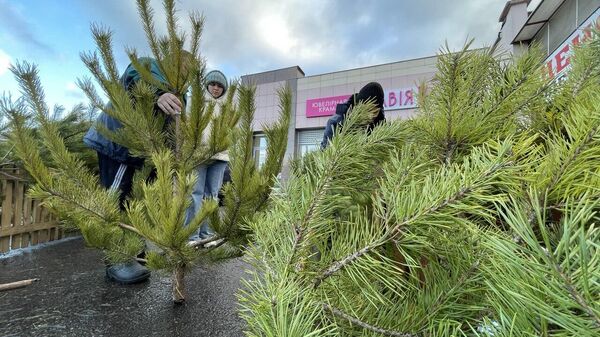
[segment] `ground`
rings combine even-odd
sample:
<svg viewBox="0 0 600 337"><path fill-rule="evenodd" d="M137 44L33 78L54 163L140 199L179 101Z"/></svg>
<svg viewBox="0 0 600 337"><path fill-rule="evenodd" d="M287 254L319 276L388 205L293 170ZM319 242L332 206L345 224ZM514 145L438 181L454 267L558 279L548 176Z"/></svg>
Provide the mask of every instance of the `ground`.
<svg viewBox="0 0 600 337"><path fill-rule="evenodd" d="M243 336L244 323L238 315L238 306L235 295L240 285L240 280L248 266L240 259L233 259L222 263L196 266L186 277L188 299L185 305L173 306L171 299L171 282L167 276L154 273L148 282L132 286L121 286L105 281L105 269L100 251L84 247L82 239L74 239L6 258L0 258L0 284L38 277L40 281L24 288L0 292L0 337L49 336L124 336L128 337L143 336Z"/></svg>

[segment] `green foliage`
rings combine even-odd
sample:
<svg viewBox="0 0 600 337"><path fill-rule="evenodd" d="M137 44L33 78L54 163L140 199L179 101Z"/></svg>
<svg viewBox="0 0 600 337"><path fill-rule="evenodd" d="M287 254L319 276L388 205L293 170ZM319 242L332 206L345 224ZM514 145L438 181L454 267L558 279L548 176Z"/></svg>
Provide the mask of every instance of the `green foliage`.
<svg viewBox="0 0 600 337"><path fill-rule="evenodd" d="M273 197L270 210L249 224L255 236L247 255L255 270L239 297L250 336L298 336L311 335L376 336L594 336L600 334L600 273L598 221L600 125L599 39L597 35L576 51L572 71L565 82L549 81L540 71L541 55L535 48L511 63L485 50L447 52L439 56L438 71L430 90L420 92L421 114L410 122L396 121L379 126L368 134L358 127L369 105L358 105L349 114L345 125L326 150L310 154L295 164L292 176Z"/></svg>
<svg viewBox="0 0 600 337"><path fill-rule="evenodd" d="M23 91L24 104L2 104L2 110L9 114L11 125L10 136L15 153L35 181L29 194L40 199L67 224L79 229L88 244L104 250L108 259L114 262L131 260L142 250L147 242L158 250L148 252L146 262L149 267L172 272L174 277L173 300L180 301L183 297L183 274L200 255L205 255L211 249L201 249L187 241L205 219L211 218L218 235L239 253L241 245L247 243L245 223L266 207L269 194L283 161L291 110L291 94L288 88L281 91L281 119L265 130L270 143L268 164L259 169L255 168L252 156L252 135L251 123L254 111L254 89L242 87L237 100L237 84L232 84L223 103L207 102L203 82L204 64L199 54L199 44L204 18L194 12L190 17L191 35L179 30L174 0L164 0L168 35L158 37L154 29L153 13L148 0L137 0L138 8L152 53L164 80L154 78L149 59L139 59L134 49L128 49L130 60L140 77L132 87L124 88L117 69L112 49L112 32L103 26L92 25L92 34L97 45L97 51L82 53L81 58L110 102L105 105L90 78L79 80L79 85L89 98L92 106L119 121L123 126L115 132L96 124L98 131L114 142L129 148L130 154L144 160L144 165L135 173L132 192L122 205L119 201L119 192L102 188L94 171L87 166L81 154L70 151L70 138L65 136L60 124L50 118L36 66L21 61L11 68ZM214 155L232 147L232 183L226 193L224 220L220 219L217 202L210 200L204 202L201 210L186 227L184 223L199 165L209 163ZM171 92L189 105L180 116L168 116L155 108L157 97L162 92ZM187 36L191 37L189 52L183 50ZM183 98L191 87L191 103ZM30 118L34 119L37 130L31 128Z"/></svg>
<svg viewBox="0 0 600 337"><path fill-rule="evenodd" d="M490 290L491 303L500 317L514 317L513 325L526 327L532 331L548 331L556 335L593 336L600 330L600 309L597 304L600 299L600 285L598 279L600 268L600 253L598 245L600 241L600 232L595 224L598 220L596 212L598 208L598 199L585 198L579 201L572 199L566 201L561 218L557 220L549 219L552 213L548 213L546 208L539 204L541 196L534 189L529 194L535 205L532 211L523 206L525 203L514 199L501 204L502 217L507 221L518 241L506 235L489 236L484 244L495 255L490 264L485 265L486 282ZM518 294L513 293L518 289Z"/></svg>
<svg viewBox="0 0 600 337"><path fill-rule="evenodd" d="M82 135L87 131L91 124L91 120L94 115L94 110L79 103L67 112L62 106L55 106L52 112L48 117L48 122L55 124L59 134L64 139L65 145L71 152L78 153L87 166L91 168L97 168L97 155L81 142ZM10 119L12 115L19 114L26 116L27 126L32 129L34 138L41 142L40 137L39 126L33 117L33 113L29 110L28 106L23 99L19 99L13 100L10 95L6 94L0 100L0 140L1 172L11 174L15 166L21 168L22 164L15 155L14 151L14 146L10 141ZM50 157L48 152L42 148L42 159ZM50 161L45 164L51 165Z"/></svg>
<svg viewBox="0 0 600 337"><path fill-rule="evenodd" d="M56 125L50 121L44 99L44 94L39 81L36 67L26 63L21 63L12 68L24 92L27 103L35 113L33 117L39 126L41 142L34 136L33 130L28 127L27 115L22 114L23 110L9 110L12 126L10 136L13 143L16 156L23 162L25 168L36 182L30 192L31 197L43 199L45 205L54 210L65 223L78 226L87 242L92 246L102 248L113 253L111 256L118 260L134 255L141 250L141 240L119 229L120 218L117 193L105 190L98 184L97 179L90 171L80 157L68 151ZM50 157L43 161L40 145L48 151Z"/></svg>
<svg viewBox="0 0 600 337"><path fill-rule="evenodd" d="M412 126L414 130L412 138L430 148L432 157L443 163L459 162L471 149L484 143L490 139L507 136L515 132L516 128L526 121L532 110L538 109L544 102L544 94L548 89L546 82L538 73L540 53L536 48L521 57L511 64L507 64L501 57L486 50L469 51L470 42L460 51L452 54L447 47L438 58L437 73L433 81L431 91L420 95L420 118L414 120Z"/></svg>
<svg viewBox="0 0 600 337"><path fill-rule="evenodd" d="M272 125L263 127L267 140L267 159L262 167L256 167L253 151L253 135L252 122L254 118L255 107L254 103L255 93L255 87L242 87L239 92L240 122L234 133L234 139L236 139L230 150L230 158L231 182L224 186L224 209L222 221L212 221L217 232L231 238L237 238L232 242L239 246L246 244L248 240L247 235L251 230L245 225L267 207L269 196L277 175L281 170L286 147L289 124L291 116L291 91L289 87L282 88L278 91L280 114L278 121Z"/></svg>

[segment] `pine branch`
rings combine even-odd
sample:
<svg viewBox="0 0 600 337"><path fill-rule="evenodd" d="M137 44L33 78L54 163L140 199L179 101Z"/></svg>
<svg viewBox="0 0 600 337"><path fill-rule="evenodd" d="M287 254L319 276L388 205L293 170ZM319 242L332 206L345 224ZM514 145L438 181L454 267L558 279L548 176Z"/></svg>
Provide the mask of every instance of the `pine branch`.
<svg viewBox="0 0 600 337"><path fill-rule="evenodd" d="M453 151L454 151L454 142L452 132L452 122L454 117L453 112L453 106L456 95L457 88L456 87L456 80L458 68L458 62L462 55L457 53L453 58L452 70L449 78L450 82L449 87L452 91L446 104L446 121L447 125L446 136L446 147L444 153L444 157L443 161L447 166L451 163Z"/></svg>
<svg viewBox="0 0 600 337"><path fill-rule="evenodd" d="M273 185L276 176L281 170L288 138L288 132L291 115L292 97L290 87L287 85L277 90L279 101L279 121L270 127L265 128L265 133L267 137L267 158L265 164L259 169L260 175L266 178L261 187L258 201L255 208L255 212L261 211L269 199L271 189Z"/></svg>
<svg viewBox="0 0 600 337"><path fill-rule="evenodd" d="M191 241L187 244L191 247L196 248L201 247L207 244L218 240L222 240L225 241L224 239L217 235L214 235L214 236L204 239Z"/></svg>
<svg viewBox="0 0 600 337"><path fill-rule="evenodd" d="M207 254L212 251L222 246L226 243L227 243L227 240L223 239L221 239L217 241L211 241L215 244L208 244L204 246L205 250L203 250L203 253Z"/></svg>
<svg viewBox="0 0 600 337"><path fill-rule="evenodd" d="M202 33L205 21L204 16L196 12L192 12L190 15L190 22L192 27L191 44L190 53L196 57L198 57L199 46Z"/></svg>
<svg viewBox="0 0 600 337"><path fill-rule="evenodd" d="M376 241L350 254L338 261L334 262L313 280L313 288L317 288L324 280L351 264L358 259L402 234L402 229L417 220L425 218L429 215L435 214L447 206L458 203L476 189L477 185L461 186L456 193L438 204L418 213L414 214L395 226L391 231L387 233ZM482 180L490 177L495 173L513 164L509 161L502 164L494 164L475 181Z"/></svg>
<svg viewBox="0 0 600 337"><path fill-rule="evenodd" d="M372 331L386 336L401 337L418 337L422 335L418 334L408 333L394 331L385 329L369 324L358 319L326 303L322 303L323 308L327 311L338 317L342 318L346 320L352 324L356 325L366 330Z"/></svg>
<svg viewBox="0 0 600 337"><path fill-rule="evenodd" d="M553 178L543 190L551 191L555 187L559 180L565 173L567 169L572 163L576 161L581 152L586 148L594 141L594 137L597 135L600 130L600 125L598 125L590 131L587 136L575 149L572 154L570 158L563 160L561 165L558 170L553 176ZM543 205L545 199L541 199Z"/></svg>
<svg viewBox="0 0 600 337"><path fill-rule="evenodd" d="M103 215L94 210L71 198L69 198L62 194L43 186L41 186L47 193L55 197L57 197L85 211L106 222L111 222L111 220ZM141 236L143 236L141 232L136 228L126 224L119 222L118 226L122 228L135 233Z"/></svg>
<svg viewBox="0 0 600 337"><path fill-rule="evenodd" d="M136 228L126 224L120 222L119 221L118 226L124 229L128 230L137 234L143 237L144 235L137 229Z"/></svg>
<svg viewBox="0 0 600 337"><path fill-rule="evenodd" d="M480 260L476 260L461 276L452 286L449 290L445 291L439 295L434 303L430 307L429 305L428 311L434 315L443 304L450 299L453 294L457 291L463 288L464 285L472 275L476 271L478 270L480 264ZM424 322L419 322L419 324L415 324L418 326ZM426 319L425 317L422 319Z"/></svg>
<svg viewBox="0 0 600 337"><path fill-rule="evenodd" d="M161 55L159 45L156 36L153 19L154 11L149 5L149 0L137 0L138 13L140 14L146 35L146 37L153 54L157 60L161 59ZM161 68L161 72L165 70Z"/></svg>
<svg viewBox="0 0 600 337"><path fill-rule="evenodd" d="M323 176L320 176L324 179L319 180L315 189L317 193L313 195L307 210L304 215L300 223L294 225L295 236L289 260L288 265L292 265L298 251L305 236L306 226L311 219L316 209L320 204L328 192L328 185L333 177L332 173L336 171L332 170L337 167L337 163L336 159L340 157L334 157L333 160L329 161L330 165L329 170L323 170L327 173ZM302 267L301 265L296 265L296 271L300 271Z"/></svg>
<svg viewBox="0 0 600 337"><path fill-rule="evenodd" d="M547 248L541 246L541 249L547 258L551 265L553 269L563 282L564 287L570 295L581 307L585 311L587 315L595 321L594 324L597 328L600 328L600 317L592 308L574 286L572 282L570 277L565 274L562 268L553 255L549 252Z"/></svg>
<svg viewBox="0 0 600 337"><path fill-rule="evenodd" d="M112 50L112 33L109 29L96 24L92 24L91 28L92 34L100 52L105 68L108 73L110 80L114 82L118 82L119 78L117 70L116 64Z"/></svg>

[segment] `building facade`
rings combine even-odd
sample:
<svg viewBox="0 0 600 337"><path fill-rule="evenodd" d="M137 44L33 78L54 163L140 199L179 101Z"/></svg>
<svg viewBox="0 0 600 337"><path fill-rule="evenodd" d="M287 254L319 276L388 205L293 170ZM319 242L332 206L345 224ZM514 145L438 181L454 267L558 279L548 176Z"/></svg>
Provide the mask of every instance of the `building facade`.
<svg viewBox="0 0 600 337"><path fill-rule="evenodd" d="M572 50L574 46L591 37L594 29L600 29L600 0L544 0L540 1L520 0L512 0L507 2L500 17L502 25L495 47L505 50L517 55L533 45L540 47L547 57L544 63L547 72L550 77L559 78L563 76L568 72Z"/></svg>
<svg viewBox="0 0 600 337"><path fill-rule="evenodd" d="M335 72L308 76L297 66L242 76L242 84L256 84L256 111L253 126L255 132L254 149L255 158L258 165L264 162L266 154L266 139L262 133L264 125L268 125L277 120L279 112L277 90L288 84L292 91L292 117L288 133L288 144L286 152L286 164L290 159L299 157L318 148L322 139L324 128L329 117L334 114L336 104L343 102L353 93L358 92L362 86L373 81L379 82L385 90L385 109L386 119L405 119L415 115L417 111L416 93L418 86L431 80L435 76L437 56L428 57ZM590 37L594 27L600 28L600 0L508 0L500 15L499 20L502 25L493 47L497 50L506 51L517 56L533 45L539 45L546 54L545 66L550 76L558 78L568 72L571 47ZM287 176L288 167L284 166L282 176Z"/></svg>
<svg viewBox="0 0 600 337"><path fill-rule="evenodd" d="M292 90L292 118L288 134L288 146L286 152L286 161L300 156L319 147L327 120L334 114L336 105L346 101L350 95L357 92L366 84L373 81L381 84L385 92L385 111L386 119L405 119L415 115L417 106L417 89L420 84L431 80L435 74L437 57L422 58L310 76L306 76L299 66L242 76L242 84L256 84L256 111L253 127L255 132L254 153L258 165L265 161L266 149L266 139L262 133L263 127L277 120L279 112L277 90L288 84ZM287 175L287 167L283 167L283 175Z"/></svg>

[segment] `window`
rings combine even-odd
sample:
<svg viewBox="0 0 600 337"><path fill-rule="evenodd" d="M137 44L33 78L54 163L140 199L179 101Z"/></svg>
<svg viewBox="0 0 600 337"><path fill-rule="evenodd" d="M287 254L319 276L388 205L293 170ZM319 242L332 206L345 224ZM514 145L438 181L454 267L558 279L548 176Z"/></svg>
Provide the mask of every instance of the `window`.
<svg viewBox="0 0 600 337"><path fill-rule="evenodd" d="M320 144L323 137L324 129L320 129L316 130L307 130L298 132L297 153L298 157L302 157L307 153L316 150L320 148Z"/></svg>
<svg viewBox="0 0 600 337"><path fill-rule="evenodd" d="M578 10L577 17L577 24L578 26L582 24L597 8L598 10L598 1L596 0L578 0L577 5Z"/></svg>
<svg viewBox="0 0 600 337"><path fill-rule="evenodd" d="M576 30L576 1L566 1L559 7L550 20L549 25L549 49L551 54L572 32Z"/></svg>
<svg viewBox="0 0 600 337"><path fill-rule="evenodd" d="M540 48L543 50L546 55L549 55L550 51L548 49L548 23L546 23L535 36L533 39L534 42L539 44Z"/></svg>
<svg viewBox="0 0 600 337"><path fill-rule="evenodd" d="M254 136L253 152L253 156L257 167L259 168L266 162L267 150L267 137L263 134L258 134Z"/></svg>

